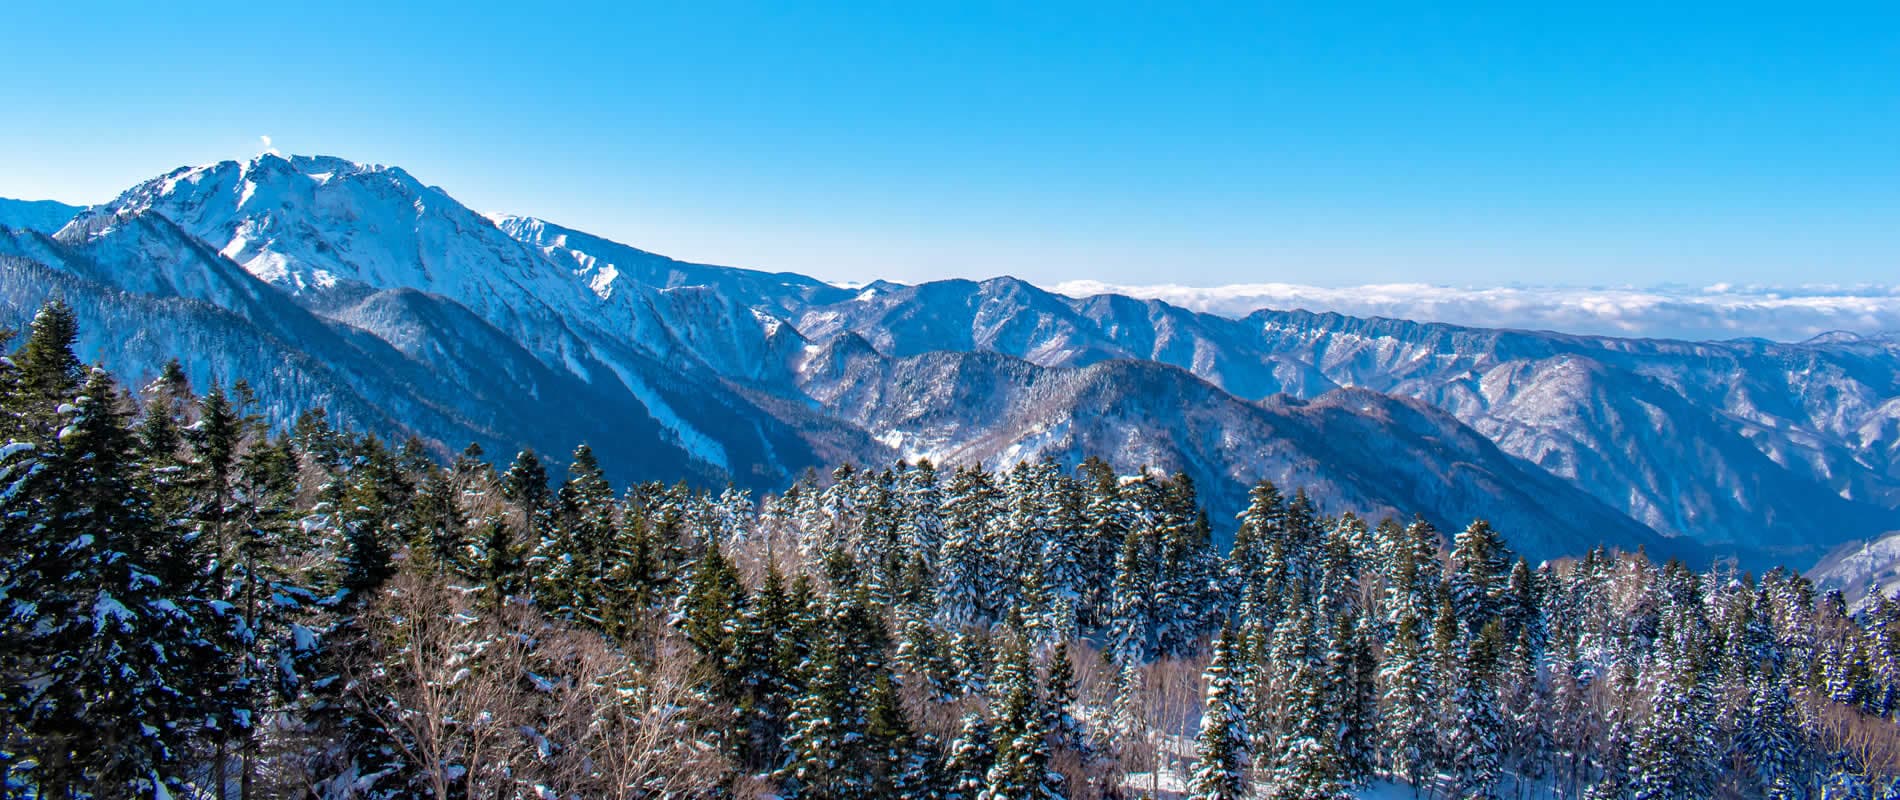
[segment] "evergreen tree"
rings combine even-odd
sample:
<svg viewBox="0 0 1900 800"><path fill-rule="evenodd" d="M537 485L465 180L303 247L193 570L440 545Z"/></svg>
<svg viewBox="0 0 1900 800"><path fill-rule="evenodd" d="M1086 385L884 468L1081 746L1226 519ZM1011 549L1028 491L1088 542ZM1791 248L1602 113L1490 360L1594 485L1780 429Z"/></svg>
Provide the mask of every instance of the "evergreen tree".
<svg viewBox="0 0 1900 800"><path fill-rule="evenodd" d="M868 696L866 738L871 760L871 783L869 796L882 798L924 797L934 783L929 760L921 749L890 675L886 673L877 676Z"/></svg>
<svg viewBox="0 0 1900 800"><path fill-rule="evenodd" d="M427 565L428 570L447 575L462 575L470 572L467 521L459 503L459 494L446 471L430 468L423 479L410 509L413 519L410 532L409 557Z"/></svg>
<svg viewBox="0 0 1900 800"><path fill-rule="evenodd" d="M586 620L603 628L620 621L603 618L598 586L607 575L611 550L617 528L613 492L590 448L583 444L575 450L566 480L556 495L556 520L551 541L542 555L546 567L535 595L551 612L561 616Z"/></svg>
<svg viewBox="0 0 1900 800"><path fill-rule="evenodd" d="M1429 658L1424 648L1422 624L1415 612L1406 611L1399 617L1394 635L1385 647L1379 679L1384 688L1381 719L1381 739L1386 757L1386 768L1394 775L1415 786L1421 784L1435 769L1434 686Z"/></svg>
<svg viewBox="0 0 1900 800"><path fill-rule="evenodd" d="M1473 638L1463 658L1456 685L1454 704L1456 711L1450 744L1456 792L1464 798L1493 798L1500 778L1500 734L1502 722L1496 703L1494 680L1502 634L1502 625L1493 619Z"/></svg>
<svg viewBox="0 0 1900 800"><path fill-rule="evenodd" d="M736 569L717 544L711 544L700 558L687 582L686 594L682 597L678 617L688 640L699 654L712 677L713 688L727 702L737 702L740 698L746 675L741 626L747 600L745 587Z"/></svg>
<svg viewBox="0 0 1900 800"><path fill-rule="evenodd" d="M993 738L988 726L980 714L968 713L961 718L958 735L952 740L944 768L945 800L979 800L987 784L987 776L996 760L996 752L993 747Z"/></svg>
<svg viewBox="0 0 1900 800"><path fill-rule="evenodd" d="M963 467L957 469L945 491L942 517L945 528L942 548L937 560L942 614L947 624L953 627L993 618L1008 598L997 590L1002 580L993 547L996 537L994 520L1000 503L997 491L988 474L979 468Z"/></svg>
<svg viewBox="0 0 1900 800"><path fill-rule="evenodd" d="M1216 643L1213 655L1205 674L1206 692L1200 732L1197 738L1197 761L1192 777L1190 799L1195 800L1238 800L1248 795L1245 768L1249 755L1250 744L1240 703L1238 683L1236 677L1236 647L1234 633L1230 629L1223 632Z"/></svg>
<svg viewBox="0 0 1900 800"><path fill-rule="evenodd" d="M1507 548L1498 534L1485 520L1476 520L1454 537L1454 546L1451 554L1454 570L1451 576L1452 599L1469 631L1475 633L1503 612L1503 598L1511 562Z"/></svg>
<svg viewBox="0 0 1900 800"><path fill-rule="evenodd" d="M1279 798L1335 798L1345 793L1344 768L1338 749L1338 711L1330 705L1326 667L1316 635L1316 624L1310 609L1302 605L1275 635L1287 642L1275 660L1285 665L1285 713L1277 749L1280 755L1273 774L1274 797Z"/></svg>
<svg viewBox="0 0 1900 800"><path fill-rule="evenodd" d="M1083 725L1073 712L1076 701L1076 679L1067 637L1058 640L1050 654L1044 694L1048 717L1046 724L1056 748L1080 752L1085 751L1087 744Z"/></svg>
<svg viewBox="0 0 1900 800"><path fill-rule="evenodd" d="M1330 703L1336 712L1339 726L1338 741L1342 780L1351 785L1362 784L1372 776L1376 763L1379 732L1378 721L1377 663L1369 630L1355 610L1342 617L1336 627L1333 645L1329 648L1328 663Z"/></svg>
<svg viewBox="0 0 1900 800"><path fill-rule="evenodd" d="M1026 650L1019 639L1013 638L1004 646L992 684L993 700L991 715L994 720L992 738L995 760L986 777L982 800L1058 800L1063 797L1061 775L1050 768L1048 717L1042 712L1033 683Z"/></svg>
<svg viewBox="0 0 1900 800"><path fill-rule="evenodd" d="M17 358L27 390L10 399L9 410L29 418L29 427L57 428L58 435L42 444L40 467L19 479L31 501L9 515L9 546L14 614L31 613L29 626L8 632L6 703L11 749L31 759L39 796L64 798L90 787L120 787L129 794L154 795L182 789L187 744L217 720L207 717L193 669L214 654L202 620L191 617L189 599L158 580L155 565L140 560L141 542L161 528L134 470L138 443L119 404L119 393L104 370L93 370L76 395L46 411L47 393L71 385L60 376L43 374L45 370L66 370L74 360L57 352L71 346L71 320L56 307L37 318L33 333ZM18 587L32 587L32 595L16 594Z"/></svg>
<svg viewBox="0 0 1900 800"><path fill-rule="evenodd" d="M1079 467L1078 489L1081 493L1083 526L1078 585L1082 587L1078 607L1082 627L1092 629L1103 626L1112 609L1116 564L1129 527L1126 504L1122 500L1118 478L1106 462L1090 456Z"/></svg>
<svg viewBox="0 0 1900 800"><path fill-rule="evenodd" d="M1109 645L1119 662L1144 663L1154 654L1158 613L1154 589L1152 543L1148 531L1140 527L1131 527L1127 532L1118 561L1112 597L1113 607L1109 617Z"/></svg>

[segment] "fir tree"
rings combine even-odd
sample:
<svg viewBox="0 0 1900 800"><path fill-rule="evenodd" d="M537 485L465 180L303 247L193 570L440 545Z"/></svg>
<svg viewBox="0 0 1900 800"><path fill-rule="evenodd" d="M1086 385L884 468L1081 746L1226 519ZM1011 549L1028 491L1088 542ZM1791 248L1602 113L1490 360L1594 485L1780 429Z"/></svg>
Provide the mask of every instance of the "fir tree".
<svg viewBox="0 0 1900 800"><path fill-rule="evenodd" d="M994 698L991 713L994 723L992 738L995 760L986 777L982 800L1058 800L1063 797L1061 776L1050 768L1048 717L1043 713L1031 679L1027 653L1020 639L1012 639L1004 648L991 683Z"/></svg>
<svg viewBox="0 0 1900 800"><path fill-rule="evenodd" d="M928 757L921 749L890 675L885 673L877 676L870 690L867 701L867 722L865 736L870 758L871 777L870 797L924 797L934 782Z"/></svg>
<svg viewBox="0 0 1900 800"><path fill-rule="evenodd" d="M982 716L976 713L968 713L961 718L958 735L951 742L944 768L944 800L979 800L986 786L987 777L996 759L992 734Z"/></svg>
<svg viewBox="0 0 1900 800"><path fill-rule="evenodd" d="M1452 599L1459 609L1459 616L1466 621L1467 629L1474 633L1503 612L1503 597L1510 567L1509 552L1498 534L1485 520L1476 520L1454 537L1454 546L1451 554L1454 570L1451 576Z"/></svg>
<svg viewBox="0 0 1900 800"><path fill-rule="evenodd" d="M1249 755L1250 744L1240 703L1238 682L1236 678L1236 647L1234 633L1230 629L1223 632L1216 643L1213 655L1204 677L1207 686L1200 732L1197 738L1197 760L1192 777L1190 799L1195 800L1238 800L1248 795L1245 769Z"/></svg>
<svg viewBox="0 0 1900 800"><path fill-rule="evenodd" d="M1422 624L1415 612L1406 611L1399 617L1395 631L1384 652L1380 675L1384 691L1382 699L1381 736L1387 769L1394 775L1415 786L1421 784L1435 769L1434 697L1435 692L1429 658L1424 649Z"/></svg>
<svg viewBox="0 0 1900 800"><path fill-rule="evenodd" d="M1460 666L1453 704L1457 713L1453 725L1450 745L1457 796L1469 798L1493 798L1501 775L1499 760L1501 749L1500 735L1502 722L1496 703L1494 681L1502 635L1502 625L1494 620L1473 637Z"/></svg>

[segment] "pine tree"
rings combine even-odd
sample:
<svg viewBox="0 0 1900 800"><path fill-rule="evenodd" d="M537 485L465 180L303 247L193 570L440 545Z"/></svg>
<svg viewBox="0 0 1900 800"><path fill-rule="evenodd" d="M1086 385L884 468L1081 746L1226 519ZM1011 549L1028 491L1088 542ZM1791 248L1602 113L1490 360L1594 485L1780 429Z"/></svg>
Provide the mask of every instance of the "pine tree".
<svg viewBox="0 0 1900 800"><path fill-rule="evenodd" d="M1316 635L1316 624L1310 609L1301 604L1284 627L1274 634L1286 642L1277 661L1285 665L1284 720L1277 748L1280 756L1273 773L1274 797L1279 798L1333 798L1345 793L1344 768L1338 749L1338 730L1336 709L1330 707L1326 667Z"/></svg>
<svg viewBox="0 0 1900 800"><path fill-rule="evenodd" d="M470 572L467 521L459 502L459 493L452 484L448 471L430 468L419 487L410 510L412 517L408 555L438 574L460 576Z"/></svg>
<svg viewBox="0 0 1900 800"><path fill-rule="evenodd" d="M520 519L517 524L522 562L524 588L531 593L538 593L548 585L549 559L552 546L554 505L546 468L537 454L531 448L519 452L499 481L502 495L519 509ZM536 597L545 605L546 599Z"/></svg>
<svg viewBox="0 0 1900 800"><path fill-rule="evenodd" d="M1393 636L1386 646L1380 671L1380 681L1384 688L1381 720L1381 737L1389 771L1409 784L1420 785L1435 769L1434 696L1435 692L1429 658L1424 648L1422 624L1416 613L1409 610L1401 613Z"/></svg>
<svg viewBox="0 0 1900 800"><path fill-rule="evenodd" d="M1340 755L1343 781L1351 785L1362 784L1371 777L1376 766L1378 737L1378 694L1376 686L1377 664L1369 627L1354 611L1341 618L1335 631L1335 643L1328 655L1331 703L1336 708L1339 722L1338 751Z"/></svg>
<svg viewBox="0 0 1900 800"><path fill-rule="evenodd" d="M1166 656L1184 656L1193 653L1206 621L1219 614L1207 592L1214 582L1211 536L1205 516L1198 509L1195 486L1186 474L1178 474L1169 481L1162 493L1156 515L1155 531L1159 547L1159 559L1154 574L1155 637L1157 651Z"/></svg>
<svg viewBox="0 0 1900 800"><path fill-rule="evenodd" d="M944 768L944 800L978 800L984 791L988 774L996 760L992 734L982 715L969 712L961 718L958 735L952 740Z"/></svg>
<svg viewBox="0 0 1900 800"><path fill-rule="evenodd" d="M8 404L11 420L17 431L13 434L16 441L51 442L69 419L59 410L76 396L84 376L81 362L73 351L78 335L77 321L71 308L56 299L40 309L33 319L27 339L12 357L13 370Z"/></svg>
<svg viewBox="0 0 1900 800"><path fill-rule="evenodd" d="M1707 737L1706 699L1693 653L1688 652L1687 631L1678 628L1663 631L1659 650L1653 664L1658 675L1650 712L1637 733L1630 757L1634 766L1630 790L1636 800L1658 800L1670 797L1705 796L1713 790L1710 763L1714 749Z"/></svg>
<svg viewBox="0 0 1900 800"><path fill-rule="evenodd" d="M1087 743L1082 723L1073 713L1076 697L1076 679L1067 637L1058 640L1050 653L1044 694L1048 717L1046 724L1056 748L1086 753Z"/></svg>
<svg viewBox="0 0 1900 800"><path fill-rule="evenodd" d="M1048 717L1043 713L1031 679L1027 652L1020 639L1013 639L1004 646L991 682L994 699L991 712L994 723L992 738L995 760L986 777L982 800L1058 800L1063 797L1061 776L1050 768Z"/></svg>
<svg viewBox="0 0 1900 800"><path fill-rule="evenodd" d="M355 448L350 469L346 475L338 516L345 540L341 589L345 597L360 602L365 594L379 588L393 574L392 543L405 539L396 520L407 503L405 482L399 477L389 453L375 437L366 437Z"/></svg>
<svg viewBox="0 0 1900 800"><path fill-rule="evenodd" d="M138 443L119 406L117 390L104 370L93 370L76 395L44 415L34 409L51 398L39 393L71 384L34 371L66 368L72 361L56 353L71 341L69 321L44 311L17 362L33 390L14 397L9 408L60 432L43 446L42 469L28 475L23 489L35 499L13 517L30 525L21 542L32 556L12 559L14 585L34 586L30 607L14 600L14 614L31 613L32 626L9 635L7 708L18 738L8 746L30 756L41 797L69 797L85 786L119 787L131 794L157 794L181 789L186 745L203 732L206 720L194 669L210 648L201 621L191 617L189 599L162 583L153 564L139 561L142 541L161 527L134 473ZM40 339L47 330L55 342Z"/></svg>
<svg viewBox="0 0 1900 800"><path fill-rule="evenodd" d="M713 689L727 702L736 702L740 697L745 676L740 627L747 603L746 589L736 569L717 544L711 544L700 558L687 582L687 588L679 609L680 626L712 676Z"/></svg>
<svg viewBox="0 0 1900 800"><path fill-rule="evenodd" d="M1493 619L1472 639L1461 664L1453 702L1456 710L1450 744L1456 791L1461 798L1493 798L1500 778L1500 736L1502 721L1496 703L1494 681L1502 635L1502 625Z"/></svg>
<svg viewBox="0 0 1900 800"><path fill-rule="evenodd" d="M995 538L993 518L997 515L998 494L988 474L978 468L964 467L956 470L945 492L942 516L945 529L942 548L937 560L941 603L940 613L948 626L955 627L993 618L1007 598L997 589L1001 579L992 549Z"/></svg>
<svg viewBox="0 0 1900 800"><path fill-rule="evenodd" d="M885 673L877 675L867 698L867 722L865 736L871 760L871 783L869 796L899 798L925 796L934 782L927 756L921 749L890 675Z"/></svg>
<svg viewBox="0 0 1900 800"><path fill-rule="evenodd" d="M1191 781L1191 800L1239 800L1248 794L1245 769L1250 753L1250 742L1240 704L1235 637L1229 628L1217 639L1213 655L1204 677L1207 686L1200 733L1197 738L1197 761Z"/></svg>
<svg viewBox="0 0 1900 800"><path fill-rule="evenodd" d="M584 620L604 629L619 621L602 618L603 603L597 588L605 577L610 563L610 552L617 528L613 492L590 448L583 444L574 451L567 478L556 495L556 520L551 541L541 556L546 567L535 596L555 615Z"/></svg>
<svg viewBox="0 0 1900 800"><path fill-rule="evenodd" d="M1469 631L1475 633L1487 623L1503 613L1503 598L1511 562L1508 550L1497 532L1485 520L1476 520L1455 536L1452 557L1454 569L1450 581L1453 600Z"/></svg>
<svg viewBox="0 0 1900 800"><path fill-rule="evenodd" d="M1155 649L1157 612L1154 589L1152 541L1147 530L1136 527L1128 529L1118 561L1109 620L1109 646L1119 662L1144 663L1153 656Z"/></svg>
<svg viewBox="0 0 1900 800"><path fill-rule="evenodd" d="M522 554L519 550L513 533L506 524L497 520L488 522L480 537L483 543L479 571L487 608L498 609L510 598L521 595L527 588L524 572L525 566Z"/></svg>
<svg viewBox="0 0 1900 800"><path fill-rule="evenodd" d="M1078 467L1084 529L1082 536L1079 585L1083 588L1078 607L1082 628L1094 629L1105 625L1113 604L1112 588L1116 572L1116 563L1130 525L1116 475L1106 462L1090 456Z"/></svg>
<svg viewBox="0 0 1900 800"><path fill-rule="evenodd" d="M914 467L903 471L899 487L899 536L902 550L906 555L921 558L928 571L935 571L937 557L944 542L944 523L941 516L942 493L936 468L928 459L920 459Z"/></svg>
<svg viewBox="0 0 1900 800"><path fill-rule="evenodd" d="M825 640L815 652L805 679L806 688L796 701L787 721L790 729L785 746L790 758L777 774L787 798L857 798L870 796L867 777L861 770L861 746L866 722L862 707L853 696L841 643Z"/></svg>
<svg viewBox="0 0 1900 800"><path fill-rule="evenodd" d="M801 687L797 674L809 655L805 647L806 641L798 629L803 601L794 596L776 562L771 562L752 603L745 604L736 634L741 663L741 695L736 709L747 733L739 743L740 763L754 766L777 765L782 758L781 745L794 696Z"/></svg>

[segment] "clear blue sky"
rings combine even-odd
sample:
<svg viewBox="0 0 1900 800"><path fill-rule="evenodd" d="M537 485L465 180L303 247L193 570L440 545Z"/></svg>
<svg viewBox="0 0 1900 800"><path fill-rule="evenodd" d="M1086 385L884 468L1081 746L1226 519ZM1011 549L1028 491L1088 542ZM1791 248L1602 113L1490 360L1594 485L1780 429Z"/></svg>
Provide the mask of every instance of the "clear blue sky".
<svg viewBox="0 0 1900 800"><path fill-rule="evenodd" d="M1290 281L1331 285L1399 280L1457 283L1851 282L1900 280L1900 12L1896 5L1589 3L1553 10L1515 2L1440 11L1436 4L1306 5L924 4L618 4L539 10L531 3L194 4L25 2L8 5L0 56L0 195L93 203L173 166L252 156L268 134L280 149L401 165L480 210L533 214L687 259L804 271L838 280L1014 274L1040 282L1085 277L1125 283Z"/></svg>

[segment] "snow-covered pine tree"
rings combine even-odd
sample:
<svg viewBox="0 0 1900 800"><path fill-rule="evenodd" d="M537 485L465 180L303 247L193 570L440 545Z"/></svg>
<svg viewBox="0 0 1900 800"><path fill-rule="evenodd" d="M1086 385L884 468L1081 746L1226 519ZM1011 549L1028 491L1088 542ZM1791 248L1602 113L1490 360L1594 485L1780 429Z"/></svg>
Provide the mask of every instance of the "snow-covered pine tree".
<svg viewBox="0 0 1900 800"><path fill-rule="evenodd" d="M942 599L939 613L947 625L953 628L988 619L999 609L999 600L993 591L997 578L990 548L997 505L996 491L987 474L979 468L961 466L955 472L944 494L943 519L945 528L942 548L937 558L939 595Z"/></svg>
<svg viewBox="0 0 1900 800"><path fill-rule="evenodd" d="M869 691L884 670L882 656L885 636L881 622L869 605L867 592L860 587L830 601L834 604L825 636L806 664L803 693L793 704L785 746L789 758L778 774L790 798L821 798L843 800L874 797L868 736Z"/></svg>
<svg viewBox="0 0 1900 800"><path fill-rule="evenodd" d="M469 550L467 519L460 505L460 493L453 484L448 471L430 468L419 486L410 512L413 518L410 532L409 557L426 562L430 571L440 574L461 576L469 573L472 566L465 561Z"/></svg>
<svg viewBox="0 0 1900 800"><path fill-rule="evenodd" d="M1470 632L1475 633L1503 612L1502 596L1505 590L1511 563L1507 548L1498 533L1485 520L1476 520L1454 537L1451 556L1453 569L1450 579L1452 598L1458 609L1458 614Z"/></svg>
<svg viewBox="0 0 1900 800"><path fill-rule="evenodd" d="M1215 581L1211 536L1205 516L1199 509L1194 483L1186 474L1177 474L1163 486L1155 513L1155 532L1158 540L1159 558L1154 574L1155 642L1159 654L1176 657L1194 653L1206 622L1219 614L1210 593Z"/></svg>
<svg viewBox="0 0 1900 800"><path fill-rule="evenodd" d="M410 486L399 473L391 454L375 436L366 436L352 448L349 467L344 476L336 517L344 539L344 549L341 560L341 589L344 595L355 599L381 587L394 572L393 549L407 538L400 523L410 499Z"/></svg>
<svg viewBox="0 0 1900 800"><path fill-rule="evenodd" d="M554 534L551 548L545 553L547 566L542 587L536 591L537 599L550 613L604 627L607 621L600 618L601 599L598 587L610 564L610 552L616 529L614 493L590 447L582 444L572 454L567 479L556 493Z"/></svg>
<svg viewBox="0 0 1900 800"><path fill-rule="evenodd" d="M1275 751L1279 754L1271 776L1274 798L1337 798L1345 792L1344 767L1338 748L1338 710L1331 706L1323 642L1318 637L1319 624L1310 608L1302 603L1276 632L1276 659L1285 674L1281 701L1284 707Z"/></svg>
<svg viewBox="0 0 1900 800"><path fill-rule="evenodd" d="M1113 590L1117 563L1130 525L1126 506L1122 499L1117 476L1106 462L1090 456L1078 468L1078 487L1082 493L1082 514L1085 526L1081 536L1079 564L1081 596L1078 608L1082 627L1086 630L1105 626L1113 608Z"/></svg>
<svg viewBox="0 0 1900 800"><path fill-rule="evenodd" d="M1462 659L1456 680L1453 704L1456 710L1449 744L1456 796L1467 798L1494 798L1501 775L1502 720L1495 693L1496 674L1503 635L1502 624L1492 619L1471 639Z"/></svg>
<svg viewBox="0 0 1900 800"><path fill-rule="evenodd" d="M1658 651L1651 665L1651 682L1655 685L1649 713L1636 734L1630 756L1631 768L1630 795L1637 800L1660 800L1667 798L1709 795L1713 790L1712 768L1713 744L1709 738L1706 692L1702 686L1700 670L1687 640L1689 633L1676 628L1662 631Z"/></svg>
<svg viewBox="0 0 1900 800"><path fill-rule="evenodd" d="M500 487L504 497L519 509L521 520L519 539L523 544L524 584L533 592L547 585L552 551L555 546L553 526L554 503L546 468L537 454L531 449L524 449L518 453L501 478Z"/></svg>
<svg viewBox="0 0 1900 800"><path fill-rule="evenodd" d="M1424 626L1416 612L1408 609L1400 612L1393 635L1385 646L1379 677L1383 689L1380 738L1386 771L1416 787L1436 771L1435 724L1435 686L1429 656L1425 649Z"/></svg>
<svg viewBox="0 0 1900 800"><path fill-rule="evenodd" d="M739 698L734 707L744 732L736 739L738 763L756 769L779 766L783 757L782 745L793 700L802 687L798 674L808 658L807 641L796 628L802 612L775 560L768 563L762 580L751 601L743 606L734 632L739 674Z"/></svg>
<svg viewBox="0 0 1900 800"><path fill-rule="evenodd" d="M899 510L899 534L900 548L908 558L922 558L926 566L933 572L944 540L944 523L941 515L943 500L937 469L928 459L921 459L911 468L903 470L897 488Z"/></svg>
<svg viewBox="0 0 1900 800"><path fill-rule="evenodd" d="M740 627L747 613L748 600L746 588L737 570L719 545L711 543L697 561L686 581L685 593L676 612L679 626L705 666L713 691L726 702L736 703L742 698L747 671Z"/></svg>
<svg viewBox="0 0 1900 800"><path fill-rule="evenodd" d="M925 797L936 783L927 754L922 751L894 682L889 673L879 672L868 692L865 737L871 777L870 796L880 798Z"/></svg>
<svg viewBox="0 0 1900 800"><path fill-rule="evenodd" d="M987 776L996 760L992 734L982 715L971 711L961 718L958 733L949 746L944 768L944 800L979 800L987 783Z"/></svg>
<svg viewBox="0 0 1900 800"><path fill-rule="evenodd" d="M68 798L89 787L108 787L134 795L164 794L182 788L187 746L205 722L193 655L203 653L207 626L160 579L158 566L140 558L144 542L162 527L136 474L138 442L120 405L118 390L104 370L87 370L84 386L74 386L81 372L69 350L75 329L68 309L56 304L41 310L15 363L19 369L5 407L18 426L10 450L34 453L10 490L5 561L10 610L7 638L5 701L10 759L29 760L39 796Z"/></svg>
<svg viewBox="0 0 1900 800"><path fill-rule="evenodd" d="M1067 638L1063 638L1051 649L1044 682L1043 703L1046 715L1044 725L1052 751L1057 754L1068 752L1086 759L1093 754L1084 723L1074 714L1078 702L1076 676Z"/></svg>
<svg viewBox="0 0 1900 800"><path fill-rule="evenodd" d="M1112 595L1112 607L1108 616L1108 645L1116 660L1123 663L1145 663L1155 652L1157 617L1154 573L1156 569L1153 539L1146 527L1136 526L1127 531L1117 566Z"/></svg>
<svg viewBox="0 0 1900 800"><path fill-rule="evenodd" d="M1063 796L1063 777L1050 768L1049 719L1037 694L1027 648L1019 636L1011 635L999 652L997 669L991 680L994 762L987 774L981 800L1060 800Z"/></svg>
<svg viewBox="0 0 1900 800"><path fill-rule="evenodd" d="M1212 657L1204 675L1206 685L1204 705L1196 747L1197 759L1191 779L1189 800L1239 800L1249 795L1246 767L1251 754L1251 743L1241 705L1236 637L1230 628L1223 631L1216 641Z"/></svg>

